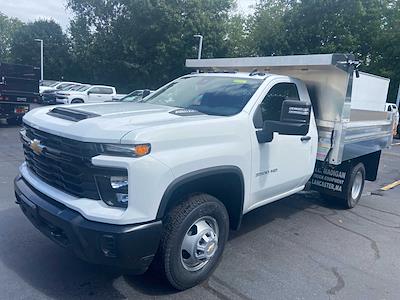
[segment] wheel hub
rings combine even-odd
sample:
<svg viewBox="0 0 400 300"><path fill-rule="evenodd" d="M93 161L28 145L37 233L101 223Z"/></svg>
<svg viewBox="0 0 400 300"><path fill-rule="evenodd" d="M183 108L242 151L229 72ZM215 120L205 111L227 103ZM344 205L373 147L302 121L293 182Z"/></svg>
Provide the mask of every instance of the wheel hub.
<svg viewBox="0 0 400 300"><path fill-rule="evenodd" d="M353 199L357 199L362 190L363 179L362 174L360 171L358 171L355 177L352 187L351 194Z"/></svg>
<svg viewBox="0 0 400 300"><path fill-rule="evenodd" d="M211 217L205 217L198 220L192 224L183 239L181 249L181 260L184 268L190 271L197 271L204 267L215 254L218 248L218 226L216 220Z"/></svg>

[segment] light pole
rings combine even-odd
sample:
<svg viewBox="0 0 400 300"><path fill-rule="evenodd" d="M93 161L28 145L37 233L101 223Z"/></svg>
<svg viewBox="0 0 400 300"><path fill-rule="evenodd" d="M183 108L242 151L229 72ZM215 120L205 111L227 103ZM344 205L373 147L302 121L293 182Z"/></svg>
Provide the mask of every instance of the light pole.
<svg viewBox="0 0 400 300"><path fill-rule="evenodd" d="M202 49L203 40L203 36L199 34L194 35L195 38L199 38L198 54L198 59L201 59Z"/></svg>
<svg viewBox="0 0 400 300"><path fill-rule="evenodd" d="M42 82L44 78L43 65L43 40L41 39L35 39L35 41L40 42L41 56L41 68L40 66L41 72L41 80Z"/></svg>

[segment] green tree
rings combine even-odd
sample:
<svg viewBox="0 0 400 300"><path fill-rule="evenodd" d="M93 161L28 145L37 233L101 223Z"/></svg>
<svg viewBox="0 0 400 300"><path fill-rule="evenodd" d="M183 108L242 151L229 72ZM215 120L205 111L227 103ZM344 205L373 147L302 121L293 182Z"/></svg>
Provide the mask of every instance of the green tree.
<svg viewBox="0 0 400 300"><path fill-rule="evenodd" d="M251 56L255 54L254 47L253 43L249 36L249 21L253 20L244 16L240 14L236 14L229 17L227 25L227 35L224 42L227 44L228 52L228 57L240 57Z"/></svg>
<svg viewBox="0 0 400 300"><path fill-rule="evenodd" d="M45 20L39 20L32 23L28 23L21 26L14 32L11 44L11 60L16 63L40 66L40 44L34 40L37 39L43 39L44 43L44 73L46 79L59 79L67 75L69 66L70 65L68 40L66 36L59 25L53 21Z"/></svg>
<svg viewBox="0 0 400 300"><path fill-rule="evenodd" d="M288 43L288 33L286 28L287 24L286 17L291 8L290 1L276 0L271 1L261 1L256 7L255 15L249 20L250 32L249 39L255 55L283 55L291 53L290 45Z"/></svg>
<svg viewBox="0 0 400 300"><path fill-rule="evenodd" d="M375 42L373 46L374 50L374 54L371 58L368 67L368 71L390 78L391 80L388 99L391 102L395 102L400 82L400 1L395 0L393 1L387 1L385 4L382 15L382 20L375 38Z"/></svg>
<svg viewBox="0 0 400 300"><path fill-rule="evenodd" d="M11 57L11 45L14 35L15 31L20 27L22 26L22 22L15 18L10 18L0 12L0 61L5 62L6 62L10 61Z"/></svg>
<svg viewBox="0 0 400 300"><path fill-rule="evenodd" d="M227 56L228 50L227 45L223 42L227 35L227 27L230 8L233 4L233 0L208 0L204 1L186 0L137 0L123 1L114 0L110 1L76 0L69 0L68 4L74 13L75 17L71 26L71 41L74 48L74 61L79 62L85 59L85 74L90 82L108 82L127 89L148 87L155 88L172 79L187 72L184 66L185 58L196 57L197 41L193 38L193 34L204 34L203 57ZM84 51L76 48L78 44Z"/></svg>

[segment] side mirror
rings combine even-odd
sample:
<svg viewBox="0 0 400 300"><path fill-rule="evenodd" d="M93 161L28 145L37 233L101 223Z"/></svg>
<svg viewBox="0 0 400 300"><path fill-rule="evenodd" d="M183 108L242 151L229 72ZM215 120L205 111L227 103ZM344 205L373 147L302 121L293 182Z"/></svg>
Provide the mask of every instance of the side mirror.
<svg viewBox="0 0 400 300"><path fill-rule="evenodd" d="M255 113L253 120L255 127L259 130L256 132L257 138L259 143L265 143L273 141L273 133L276 132L283 135L301 135L303 136L307 134L309 129L309 124L311 112L311 104L297 100L284 100L281 109L280 121L267 120L263 122L262 117L261 107L258 107Z"/></svg>
<svg viewBox="0 0 400 300"><path fill-rule="evenodd" d="M143 91L142 98L148 97L147 96L151 93L150 90L146 89Z"/></svg>
<svg viewBox="0 0 400 300"><path fill-rule="evenodd" d="M257 139L259 143L268 143L272 141L274 133L270 126L268 126L267 124L260 130L256 131L256 133Z"/></svg>
<svg viewBox="0 0 400 300"><path fill-rule="evenodd" d="M279 125L277 125L277 130L280 134L289 135L300 135L304 136L308 133L310 120L311 110L311 104L302 101L294 100L285 100L282 104L281 115Z"/></svg>
<svg viewBox="0 0 400 300"><path fill-rule="evenodd" d="M304 124L309 124L311 112L311 104L303 101L293 100L285 100L282 104L281 114L280 118L280 122L284 122Z"/></svg>
<svg viewBox="0 0 400 300"><path fill-rule="evenodd" d="M257 131L256 132L256 136L259 143L267 143L272 141L273 139L273 132L269 126L265 126L267 125L263 120L261 106L258 106L254 114L253 119L253 123Z"/></svg>

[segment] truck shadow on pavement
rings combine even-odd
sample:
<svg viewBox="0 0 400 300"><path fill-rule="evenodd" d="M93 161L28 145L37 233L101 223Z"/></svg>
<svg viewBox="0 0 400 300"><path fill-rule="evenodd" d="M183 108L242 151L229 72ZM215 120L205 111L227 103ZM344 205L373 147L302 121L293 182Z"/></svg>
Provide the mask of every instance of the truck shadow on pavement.
<svg viewBox="0 0 400 300"><path fill-rule="evenodd" d="M339 211L344 209L336 203L330 200L322 198L317 192L301 192L296 194L258 208L244 215L240 230L236 231L231 231L229 240L234 239L265 225L277 219L289 219L292 215L310 208L319 209L326 211L338 210Z"/></svg>
<svg viewBox="0 0 400 300"><path fill-rule="evenodd" d="M37 295L45 294L47 296L60 299L81 298L110 298L121 299L126 298L153 297L159 295L170 295L178 292L173 289L156 274L150 273L138 276L130 276L124 275L119 271L99 266L89 264L80 260L67 251L60 248L41 234L25 218L18 207L0 211L0 261L5 267L18 275L21 279L32 287ZM244 217L241 230L230 233L230 241L260 227L264 226L276 219L288 219L293 215L312 206L331 209L339 209L332 204L316 196L295 195L281 200L253 211ZM206 288L208 284L204 284L201 288ZM229 260L228 256L223 258Z"/></svg>

